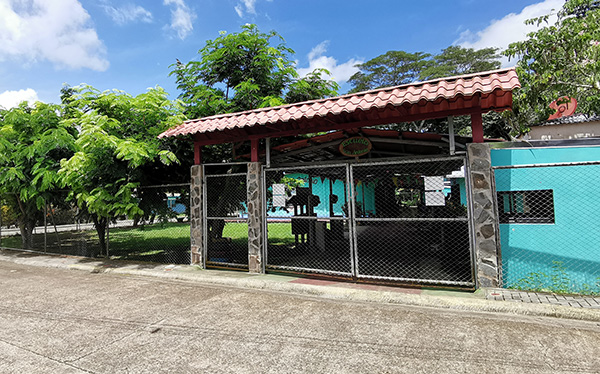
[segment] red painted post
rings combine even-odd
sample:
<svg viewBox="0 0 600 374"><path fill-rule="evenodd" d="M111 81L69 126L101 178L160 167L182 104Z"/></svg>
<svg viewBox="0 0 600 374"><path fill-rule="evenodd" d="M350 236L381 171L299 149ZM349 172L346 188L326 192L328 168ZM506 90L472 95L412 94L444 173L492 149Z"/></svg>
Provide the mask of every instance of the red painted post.
<svg viewBox="0 0 600 374"><path fill-rule="evenodd" d="M259 143L260 139L251 139L251 162L259 162Z"/></svg>
<svg viewBox="0 0 600 374"><path fill-rule="evenodd" d="M471 121L472 133L473 143L483 143L484 141L483 127L482 114L481 112L471 113Z"/></svg>
<svg viewBox="0 0 600 374"><path fill-rule="evenodd" d="M194 165L201 165L202 163L202 155L201 146L199 142L194 142Z"/></svg>

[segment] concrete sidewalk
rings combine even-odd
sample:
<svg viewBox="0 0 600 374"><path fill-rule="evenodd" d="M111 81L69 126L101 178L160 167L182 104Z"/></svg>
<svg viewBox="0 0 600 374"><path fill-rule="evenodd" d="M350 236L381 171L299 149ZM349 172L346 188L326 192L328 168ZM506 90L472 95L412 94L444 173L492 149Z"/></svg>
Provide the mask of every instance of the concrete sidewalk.
<svg viewBox="0 0 600 374"><path fill-rule="evenodd" d="M98 273L108 273L138 276L147 276L240 288L277 291L315 296L330 299L347 300L360 302L396 304L484 312L493 312L594 321L600 322L600 298L563 296L502 289L481 289L474 292L394 287L306 278L288 275L264 274L251 274L244 272L217 270L202 270L196 266L184 265L171 265L99 259L0 249L0 260L24 265L77 270Z"/></svg>
<svg viewBox="0 0 600 374"><path fill-rule="evenodd" d="M600 297L596 296L568 295L563 295L538 292L531 292L508 289L488 289L486 292L486 298L489 300L527 303L560 305L573 307L576 308L587 308L600 310Z"/></svg>

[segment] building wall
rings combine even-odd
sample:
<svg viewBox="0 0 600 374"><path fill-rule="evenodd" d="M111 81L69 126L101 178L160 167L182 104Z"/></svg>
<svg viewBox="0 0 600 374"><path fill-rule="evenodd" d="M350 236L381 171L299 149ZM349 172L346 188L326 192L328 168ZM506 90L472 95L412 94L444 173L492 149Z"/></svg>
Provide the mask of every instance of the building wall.
<svg viewBox="0 0 600 374"><path fill-rule="evenodd" d="M600 136L600 122L596 121L594 122L589 122L569 124L538 126L532 126L528 135L530 140L551 140L574 139L590 137L596 137Z"/></svg>
<svg viewBox="0 0 600 374"><path fill-rule="evenodd" d="M588 287L600 290L600 165L580 165L572 166L495 169L496 191L510 191L553 190L554 223L500 223L500 238L503 275L503 285L510 288L522 286L535 279L541 279L549 289L559 283L564 284L555 276L567 276L570 290L578 293ZM523 165L575 162L600 161L600 145L587 147L559 147L535 148L491 149L492 166ZM505 208L500 200L497 206L501 214Z"/></svg>

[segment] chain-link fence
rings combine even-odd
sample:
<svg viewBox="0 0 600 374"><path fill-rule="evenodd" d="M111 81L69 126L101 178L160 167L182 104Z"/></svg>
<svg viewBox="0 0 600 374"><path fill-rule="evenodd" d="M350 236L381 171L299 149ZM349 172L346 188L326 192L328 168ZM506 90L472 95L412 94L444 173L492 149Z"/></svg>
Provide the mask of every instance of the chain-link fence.
<svg viewBox="0 0 600 374"><path fill-rule="evenodd" d="M267 243L266 260L267 269L282 271L319 273L342 276L352 276L351 232L348 211L348 171L346 165L329 166L311 166L299 168L291 167L265 170Z"/></svg>
<svg viewBox="0 0 600 374"><path fill-rule="evenodd" d="M409 160L401 162L353 164L351 168L354 191L353 211L355 216L356 270L359 278L391 280L413 283L425 283L469 286L473 285L466 186L463 157Z"/></svg>
<svg viewBox="0 0 600 374"><path fill-rule="evenodd" d="M206 252L206 266L214 268L248 269L248 214L246 201L247 197L247 164L242 164L233 163L225 165L204 165L205 207L204 237Z"/></svg>
<svg viewBox="0 0 600 374"><path fill-rule="evenodd" d="M463 157L423 159L387 162L278 168L265 169L267 232L266 268L272 270L317 273L383 281L473 286L473 279L466 188Z"/></svg>
<svg viewBox="0 0 600 374"><path fill-rule="evenodd" d="M138 188L133 192L144 214L136 217L114 217L109 220L103 220L89 214L63 199L58 198L44 204L42 209L32 210L25 221L14 196L6 196L1 203L0 226L0 248L25 249L42 252L89 257L108 257L116 259L184 264L190 264L189 191L189 184L178 184Z"/></svg>
<svg viewBox="0 0 600 374"><path fill-rule="evenodd" d="M570 293L600 294L600 188L600 161L579 163L512 166L496 167L494 172L498 206L501 248L501 280L503 287L530 290Z"/></svg>

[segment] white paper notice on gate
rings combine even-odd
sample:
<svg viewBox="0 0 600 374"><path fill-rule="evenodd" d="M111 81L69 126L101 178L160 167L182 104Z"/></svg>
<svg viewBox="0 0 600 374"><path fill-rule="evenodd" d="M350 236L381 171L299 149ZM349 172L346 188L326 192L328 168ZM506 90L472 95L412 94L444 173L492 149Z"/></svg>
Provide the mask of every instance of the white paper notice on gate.
<svg viewBox="0 0 600 374"><path fill-rule="evenodd" d="M273 195L285 195L285 184L274 184L272 185Z"/></svg>
<svg viewBox="0 0 600 374"><path fill-rule="evenodd" d="M442 191L426 191L425 194L425 202L426 206L444 206L445 204L445 197Z"/></svg>
<svg viewBox="0 0 600 374"><path fill-rule="evenodd" d="M274 184L272 185L273 197L273 206L276 207L285 207L286 205L285 184Z"/></svg>
<svg viewBox="0 0 600 374"><path fill-rule="evenodd" d="M426 191L440 191L444 189L444 177L442 176L428 176L424 177L424 186Z"/></svg>

